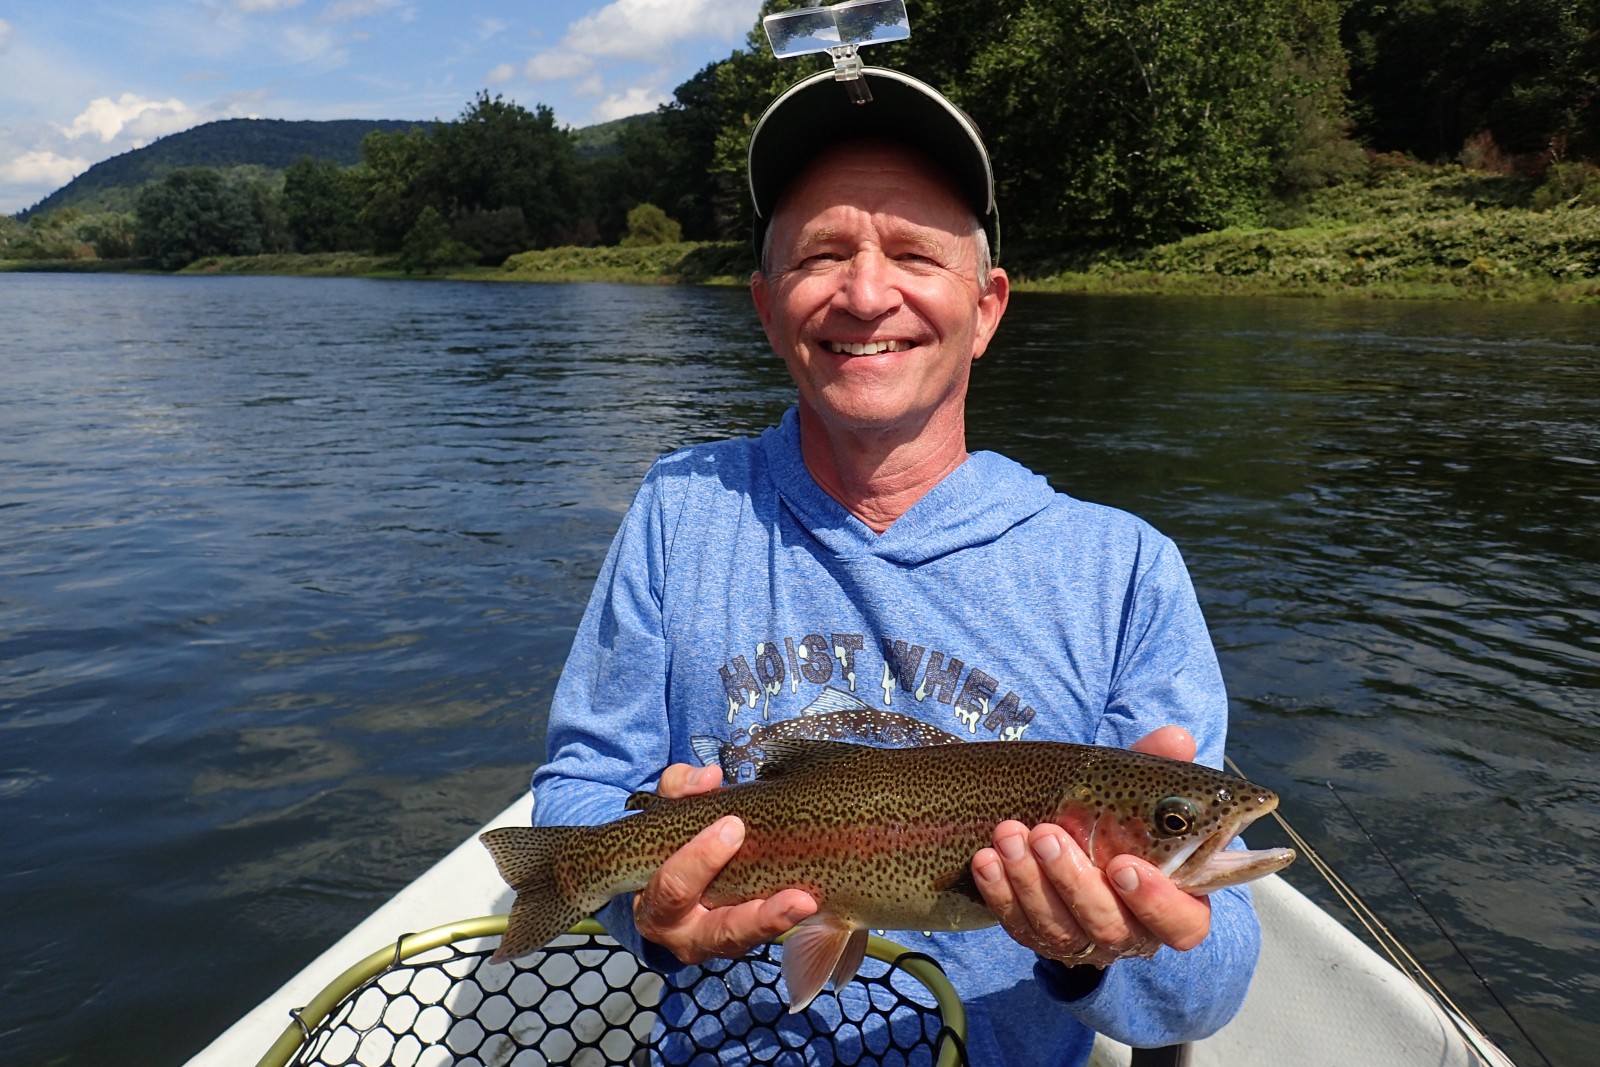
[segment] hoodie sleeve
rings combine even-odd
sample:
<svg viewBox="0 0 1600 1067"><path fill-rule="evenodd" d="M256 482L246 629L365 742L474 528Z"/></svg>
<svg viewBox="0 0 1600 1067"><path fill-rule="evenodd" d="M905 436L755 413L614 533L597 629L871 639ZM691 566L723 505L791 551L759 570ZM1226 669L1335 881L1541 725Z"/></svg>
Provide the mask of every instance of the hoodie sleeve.
<svg viewBox="0 0 1600 1067"><path fill-rule="evenodd" d="M647 476L608 551L553 697L548 725L547 762L532 775L535 825L593 825L623 817L627 795L652 784L668 761L668 731L666 725L667 662L661 608L665 523L658 464ZM670 971L682 966L669 952L641 938L633 923L630 892L614 899L596 915L610 934L657 970Z"/></svg>
<svg viewBox="0 0 1600 1067"><path fill-rule="evenodd" d="M1175 544L1151 530L1136 567L1124 608L1117 667L1096 743L1125 747L1162 725L1177 724L1189 729L1196 739L1198 763L1220 768L1226 736L1227 699L1216 657L1194 590ZM1237 886L1211 893L1212 916L1209 936L1188 953L1164 948L1149 960L1124 960L1109 966L1099 986L1080 998L1068 1001L1068 1010L1084 1025L1130 1045L1155 1046L1198 1040L1221 1028L1241 1006L1259 953L1260 931L1247 887Z"/></svg>

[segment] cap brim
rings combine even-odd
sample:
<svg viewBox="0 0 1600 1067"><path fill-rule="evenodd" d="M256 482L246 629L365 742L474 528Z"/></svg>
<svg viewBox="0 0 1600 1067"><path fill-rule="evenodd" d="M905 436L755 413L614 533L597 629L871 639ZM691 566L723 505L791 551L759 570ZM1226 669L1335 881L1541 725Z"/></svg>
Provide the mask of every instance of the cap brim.
<svg viewBox="0 0 1600 1067"><path fill-rule="evenodd" d="M755 213L755 244L758 257L766 229L787 185L826 147L842 141L864 138L882 138L906 143L941 163L963 192L968 203L988 234L992 255L998 256L998 224L990 159L973 120L932 87L913 77L886 68L864 67L862 73L873 99L857 105L830 71L822 71L791 86L765 110L751 136L748 152L748 176Z"/></svg>

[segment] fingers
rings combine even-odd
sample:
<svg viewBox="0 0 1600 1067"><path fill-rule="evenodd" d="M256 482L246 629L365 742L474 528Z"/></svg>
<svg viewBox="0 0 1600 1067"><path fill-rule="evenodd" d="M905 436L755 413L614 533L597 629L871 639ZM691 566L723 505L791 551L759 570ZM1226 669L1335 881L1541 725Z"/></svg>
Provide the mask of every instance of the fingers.
<svg viewBox="0 0 1600 1067"><path fill-rule="evenodd" d="M1151 864L1134 856L1117 856L1107 865L1106 874L1124 906L1153 939L1181 951L1186 951L1198 945L1209 933L1211 906L1208 898L1193 896L1177 887Z"/></svg>
<svg viewBox="0 0 1600 1067"><path fill-rule="evenodd" d="M1154 730L1128 747L1132 750L1186 762L1193 762L1196 752L1196 741L1190 732L1182 727L1174 725L1169 725Z"/></svg>
<svg viewBox="0 0 1600 1067"><path fill-rule="evenodd" d="M1122 958L1152 955L1163 943L1185 950L1196 946L1209 932L1209 905L1181 891L1151 864L1132 856L1116 857L1105 871L1094 866L1074 840L1056 824L1041 824L1030 831L1020 823L1008 822L996 827L994 848L979 850L972 865L979 890L1003 927L1017 941L1040 955L1067 963L1103 966Z"/></svg>
<svg viewBox="0 0 1600 1067"><path fill-rule="evenodd" d="M787 930L816 911L815 901L802 890L785 890L769 898L748 901L733 907L707 908L700 901L712 881L744 841L744 826L736 816L726 816L705 829L658 868L644 889L634 896L635 923L644 937L663 946L685 963L697 963L713 956L735 957ZM663 791L668 786L663 774Z"/></svg>
<svg viewBox="0 0 1600 1067"><path fill-rule="evenodd" d="M722 786L722 772L718 766L697 766L685 763L669 765L663 772L658 783L657 792L662 797L672 799L710 791Z"/></svg>
<svg viewBox="0 0 1600 1067"><path fill-rule="evenodd" d="M1056 878L1066 871L1064 881L1071 883L1076 864L1088 864L1081 851L1059 827L1044 824L1031 833L1020 822L1008 821L996 827L993 848L981 850L974 858L973 871L980 891L1005 930L1018 942L1046 957L1065 959L1093 946L1090 937L1069 899L1059 891Z"/></svg>

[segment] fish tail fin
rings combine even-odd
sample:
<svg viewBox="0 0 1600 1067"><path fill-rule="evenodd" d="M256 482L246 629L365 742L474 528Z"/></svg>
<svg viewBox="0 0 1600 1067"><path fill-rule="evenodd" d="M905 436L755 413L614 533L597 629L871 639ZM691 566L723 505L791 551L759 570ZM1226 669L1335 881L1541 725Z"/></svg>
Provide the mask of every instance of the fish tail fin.
<svg viewBox="0 0 1600 1067"><path fill-rule="evenodd" d="M784 941L781 967L790 1003L788 1013L795 1014L803 1011L828 982L837 990L853 979L864 958L869 935L867 929L854 929L831 917L813 918L796 927Z"/></svg>
<svg viewBox="0 0 1600 1067"><path fill-rule="evenodd" d="M501 944L491 959L493 963L505 962L537 951L585 916L586 910L562 897L555 876L555 860L563 845L577 827L502 827L482 833L479 838L489 851L501 875L517 894Z"/></svg>

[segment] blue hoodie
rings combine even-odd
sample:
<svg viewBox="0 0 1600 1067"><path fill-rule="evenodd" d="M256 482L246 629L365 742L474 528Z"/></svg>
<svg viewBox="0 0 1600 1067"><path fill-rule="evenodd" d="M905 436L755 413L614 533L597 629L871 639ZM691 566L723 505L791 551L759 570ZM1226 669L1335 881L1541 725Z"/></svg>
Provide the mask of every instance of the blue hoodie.
<svg viewBox="0 0 1600 1067"><path fill-rule="evenodd" d="M597 824L620 817L628 793L652 784L670 762L696 762L695 737L742 741L755 728L846 700L906 715L972 740L1051 740L1125 747L1163 724L1183 725L1198 738L1198 762L1220 767L1226 731L1226 698L1212 645L1179 552L1171 541L1132 515L1058 494L1040 477L998 454L977 452L879 536L818 487L802 462L794 410L761 436L692 447L660 458L647 476L608 554L556 691L549 720L548 762L532 777L539 825ZM1076 1065L1086 1061L1095 1030L1134 1046L1154 1046L1201 1038L1227 1022L1242 1001L1257 955L1260 935L1246 889L1214 892L1211 935L1189 953L1164 948L1152 959L1118 961L1095 989L1073 1000L1035 973L1036 957L997 928L899 939L939 960L968 1009L970 1061L976 1065ZM698 973L638 936L627 894L601 911L607 929L658 969L688 983Z"/></svg>

